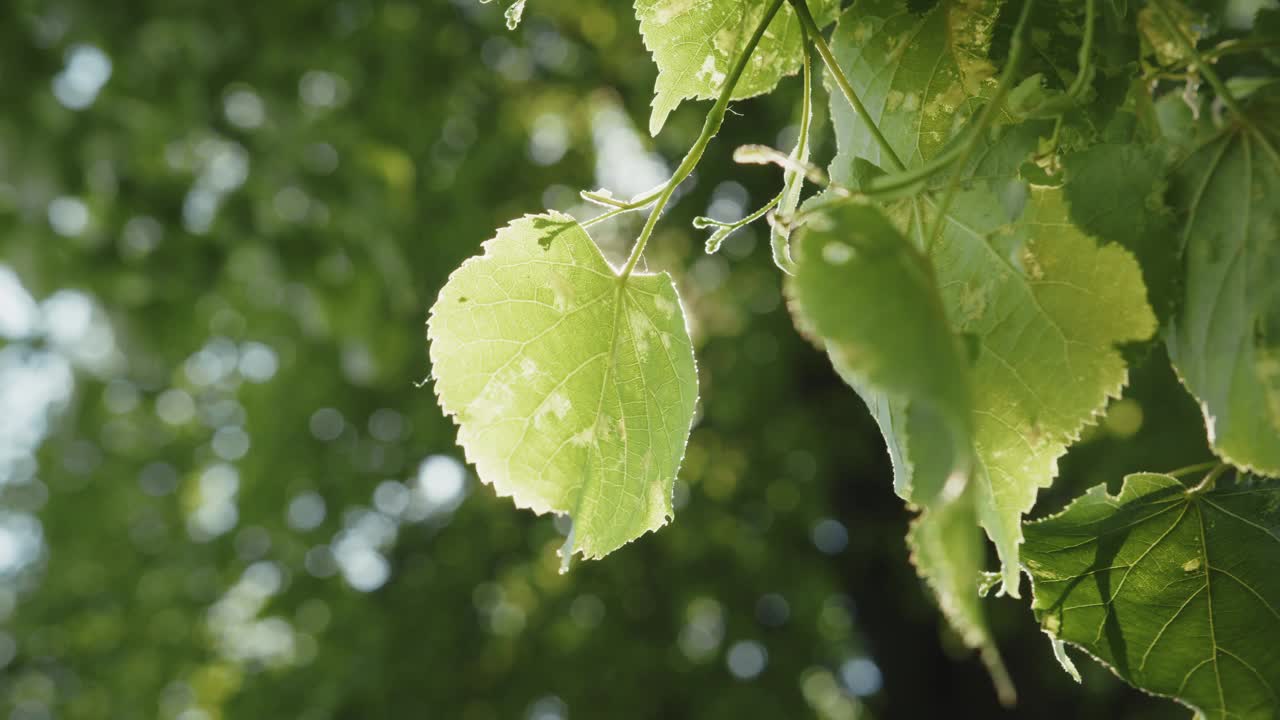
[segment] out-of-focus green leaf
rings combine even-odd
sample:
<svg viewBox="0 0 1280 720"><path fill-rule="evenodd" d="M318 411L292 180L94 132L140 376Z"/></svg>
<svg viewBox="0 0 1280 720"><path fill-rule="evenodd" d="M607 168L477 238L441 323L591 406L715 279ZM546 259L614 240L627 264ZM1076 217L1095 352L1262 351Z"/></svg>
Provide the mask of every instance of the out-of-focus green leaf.
<svg viewBox="0 0 1280 720"><path fill-rule="evenodd" d="M845 203L811 215L798 237L796 272L787 285L797 320L827 350L838 373L864 398L881 428L893 458L896 491L922 510L908 538L917 569L936 594L943 612L969 646L981 649L1003 697L1012 700L1012 686L1004 670L983 613L977 588L986 557L968 482L972 461L972 415L968 368L961 344L950 329L933 272L926 258L874 207Z"/></svg>
<svg viewBox="0 0 1280 720"><path fill-rule="evenodd" d="M944 434L949 461L935 467L938 473L916 478L909 460L895 471L895 486L904 499L927 505L953 471L966 472L971 446L971 404L968 373L960 344L951 331L929 261L873 206L846 203L808 217L797 241L796 274L789 280L788 290L799 325L811 332L831 356L835 367L858 389L884 398L886 414L877 413L886 436L893 435L889 418L914 406L935 418L935 428ZM880 407L879 399L871 400L872 409Z"/></svg>

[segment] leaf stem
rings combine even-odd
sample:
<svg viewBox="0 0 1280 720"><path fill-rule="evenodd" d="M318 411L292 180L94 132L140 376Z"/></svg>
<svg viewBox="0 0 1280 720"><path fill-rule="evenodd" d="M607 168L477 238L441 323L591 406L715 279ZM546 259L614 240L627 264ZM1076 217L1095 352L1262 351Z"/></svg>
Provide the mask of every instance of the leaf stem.
<svg viewBox="0 0 1280 720"><path fill-rule="evenodd" d="M1188 491L1189 494L1198 495L1212 491L1216 486L1217 479L1232 467L1224 462L1216 465L1209 473L1207 473L1200 483Z"/></svg>
<svg viewBox="0 0 1280 720"><path fill-rule="evenodd" d="M1209 461L1207 462L1195 464L1165 473L1171 477L1178 478L1198 472L1209 470L1216 467L1220 464L1218 461Z"/></svg>
<svg viewBox="0 0 1280 720"><path fill-rule="evenodd" d="M708 217L696 217L693 224L697 228L702 229L713 227L718 228L706 242L706 253L711 254L716 253L722 244L732 233L745 226L758 220L778 205L784 196L785 190L777 195L757 210L737 221L729 222L718 221Z"/></svg>
<svg viewBox="0 0 1280 720"><path fill-rule="evenodd" d="M771 0L759 24L732 68L718 98L706 117L701 133L672 176L663 187L655 200L655 204L620 274L620 281L625 282L637 265L652 234L658 220L675 190L692 172L701 159L707 147L720 128L735 88L750 58L784 0Z"/></svg>
<svg viewBox="0 0 1280 720"><path fill-rule="evenodd" d="M1026 0L1018 21L1013 32L1009 56L996 89L990 100L983 108L956 161L931 229L926 237L931 244L939 235L946 215L958 189L962 170L969 160L978 143L977 141L986 130L998 110L1002 106L1012 84L1013 78L1024 52L1025 30L1035 0Z"/></svg>
<svg viewBox="0 0 1280 720"><path fill-rule="evenodd" d="M649 202L642 205L630 206L618 206L613 209L596 216L580 222L580 225L585 228L590 227L598 223L606 221L620 215L640 209L652 203L652 198Z"/></svg>
<svg viewBox="0 0 1280 720"><path fill-rule="evenodd" d="M1087 82L1088 78L1092 73L1092 49L1094 40L1096 20L1096 0L1086 0L1086 23L1084 36L1078 55L1078 72L1077 76L1068 90L1067 95L1074 99L1082 92Z"/></svg>
<svg viewBox="0 0 1280 720"><path fill-rule="evenodd" d="M613 197L605 190L599 192L593 191L581 191L579 197L595 204L607 207L628 210L639 209L652 203L659 195L664 186L661 185L643 194L633 197L631 201L623 201Z"/></svg>
<svg viewBox="0 0 1280 720"><path fill-rule="evenodd" d="M879 128L857 95L835 57L807 7L806 0L789 0L794 8L801 23L809 35L842 94L869 130L884 155L892 164L896 170L903 170L905 166Z"/></svg>
<svg viewBox="0 0 1280 720"><path fill-rule="evenodd" d="M776 266L788 275L795 275L795 263L791 255L789 226L798 204L809 169L805 167L810 159L809 135L812 118L812 65L808 29L802 23L801 28L803 61L800 129L796 145L789 158L796 167L787 168L783 173L784 186L778 198L781 203L781 214L777 213L770 218L770 243L772 256Z"/></svg>

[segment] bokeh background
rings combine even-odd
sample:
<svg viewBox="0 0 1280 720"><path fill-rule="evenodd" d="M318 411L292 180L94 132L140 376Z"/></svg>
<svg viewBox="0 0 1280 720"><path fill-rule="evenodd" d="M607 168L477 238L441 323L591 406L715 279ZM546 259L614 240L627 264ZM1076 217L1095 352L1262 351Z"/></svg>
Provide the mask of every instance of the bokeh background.
<svg viewBox="0 0 1280 720"><path fill-rule="evenodd" d="M732 148L748 142L790 147L800 87L793 79L767 98L739 103L650 246L648 264L677 274L699 355L703 406L676 489L676 522L604 559L556 573L564 522L519 511L481 485L465 465L429 384L423 321L446 275L510 218L548 208L589 216L576 191L604 186L622 197L657 185L695 137L706 105L686 104L656 141L643 133L655 73L625 1L532 0L518 31L505 29L502 4L463 0L292 0L285 2L170 0L8 0L0 5L0 716L11 718L467 718L915 718L919 717L1182 718L1188 711L1129 689L1082 656L1083 687L1059 669L1024 600L992 599L991 617L1021 696L1016 709L999 709L982 667L944 626L909 563L902 539L910 515L893 494L884 446L862 404L792 329L761 227L741 231L718 256L706 256L690 218L703 213L731 220L777 192L777 170L733 165ZM1177 429L1196 426L1196 410L1156 355L1142 354L1131 390L1063 463L1063 477L1037 508L1047 513L1088 487L1139 470L1165 470L1205 459L1204 440ZM618 258L638 231L638 216L592 229L607 252Z"/></svg>

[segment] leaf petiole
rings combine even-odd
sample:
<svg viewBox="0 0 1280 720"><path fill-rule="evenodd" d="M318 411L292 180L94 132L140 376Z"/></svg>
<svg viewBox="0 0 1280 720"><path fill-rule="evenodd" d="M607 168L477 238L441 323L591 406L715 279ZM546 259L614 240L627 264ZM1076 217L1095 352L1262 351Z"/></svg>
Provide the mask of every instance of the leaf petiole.
<svg viewBox="0 0 1280 720"><path fill-rule="evenodd" d="M805 0L789 0L794 8L801 23L811 39L840 90L842 94L869 130L885 156L893 165L895 170L903 170L905 166L881 131L860 99L843 71L807 7Z"/></svg>
<svg viewBox="0 0 1280 720"><path fill-rule="evenodd" d="M777 195L762 207L741 219L734 222L725 222L702 216L695 218L693 222L694 227L701 229L712 227L718 228L706 242L706 253L711 254L716 253L724 241L735 231L761 218L778 205L783 198L785 190Z"/></svg>

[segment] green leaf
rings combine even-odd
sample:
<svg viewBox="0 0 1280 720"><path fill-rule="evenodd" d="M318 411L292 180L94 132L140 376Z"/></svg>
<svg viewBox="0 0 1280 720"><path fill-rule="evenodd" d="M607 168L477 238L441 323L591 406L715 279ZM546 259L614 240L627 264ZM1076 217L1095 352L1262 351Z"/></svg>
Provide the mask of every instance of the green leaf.
<svg viewBox="0 0 1280 720"><path fill-rule="evenodd" d="M941 496L913 522L907 538L913 564L933 591L945 616L967 646L977 649L992 678L999 697L1005 706L1012 706L1016 700L1014 687L997 649L983 610L979 585L986 564L986 546L978 526L972 491L967 487L954 497Z"/></svg>
<svg viewBox="0 0 1280 720"><path fill-rule="evenodd" d="M897 155L910 168L934 157L966 118L970 99L981 94L995 72L987 57L1000 0L959 1L942 0L921 16L909 11L908 4L895 0L859 0L842 15L832 37L832 49L851 84ZM830 168L833 181L852 185L851 168L858 157L890 169L868 129L841 94L831 93L832 115L839 151Z"/></svg>
<svg viewBox="0 0 1280 720"><path fill-rule="evenodd" d="M919 488L906 452L895 454L895 486L904 499L925 505L939 492L949 473L967 471L972 421L968 377L961 345L951 331L930 264L874 206L846 203L809 215L797 239L795 275L788 280L788 293L799 326L814 335L842 376L865 397L889 437L894 416L901 414L905 423L909 405L920 421L941 432L935 456L938 460Z"/></svg>
<svg viewBox="0 0 1280 720"><path fill-rule="evenodd" d="M1165 160L1156 149L1133 144L1100 144L1064 157L1063 163L1066 173L1065 191L1072 221L1084 231L1104 241L1117 243L1129 249L1139 260L1152 305L1162 319L1169 315L1173 304L1180 251L1173 228L1173 216L1163 199L1167 189Z"/></svg>
<svg viewBox="0 0 1280 720"><path fill-rule="evenodd" d="M974 434L977 458L974 481L978 516L1002 558L1005 591L1017 595L1018 546L1021 541L1021 516L1032 508L1040 488L1048 486L1057 474L1057 461L1112 397L1117 397L1127 378L1127 367L1116 345L1150 338L1156 327L1139 266L1128 250L1113 244L1101 247L1070 223L1061 189L1033 187L1017 222L1010 222L1000 199L989 189L975 187L958 194L929 253L954 327L974 337L980 349L971 370L975 416Z"/></svg>
<svg viewBox="0 0 1280 720"><path fill-rule="evenodd" d="M712 99L718 96L734 62L764 16L767 4L753 0L636 0L635 10L645 44L652 54L658 70L649 129L654 136L660 132L668 116L685 98ZM793 8L787 3L770 24L734 90L733 99L741 99L767 93L785 76L794 74L800 69L803 51L802 30ZM820 27L834 20L839 0L810 0L809 7Z"/></svg>
<svg viewBox="0 0 1280 720"><path fill-rule="evenodd" d="M1196 709L1201 717L1273 720L1280 705L1280 518L1280 482L1253 479L1188 489L1173 477L1157 474L1128 475L1119 496L1108 496L1105 486L1095 487L1060 514L1025 526L1024 564L1033 581L1035 615L1049 634L1083 649L1112 668L1122 679L1148 692L1174 698Z"/></svg>
<svg viewBox="0 0 1280 720"><path fill-rule="evenodd" d="M442 408L459 424L459 441L481 478L521 508L570 514L574 528L563 554L565 563L575 549L588 558L599 558L671 519L673 485L691 427L697 392L695 362L679 298L669 275L636 275L620 279L582 227L569 216L553 213L517 219L484 245L484 255L467 261L452 275L433 307L428 325L433 379Z"/></svg>
<svg viewBox="0 0 1280 720"><path fill-rule="evenodd" d="M980 649L1003 699L1012 702L1013 691L984 616L977 588L986 556L967 479L972 463L972 420L967 363L962 346L949 327L933 271L927 260L875 207L846 203L812 213L797 238L795 274L788 280L788 293L797 323L826 349L840 375L864 398L884 433L894 465L895 489L906 500L922 508L907 539L918 571L934 590L944 614L969 646Z"/></svg>
<svg viewBox="0 0 1280 720"><path fill-rule="evenodd" d="M1187 387L1200 402L1214 452L1231 463L1266 475L1280 475L1280 202L1280 161L1267 150L1266 138L1274 148L1280 143L1280 112L1254 119L1260 127L1273 127L1265 136L1241 129L1227 133L1194 153L1179 169L1173 180L1173 204L1186 215L1181 240L1185 245L1184 299L1168 327L1167 341L1171 359Z"/></svg>

